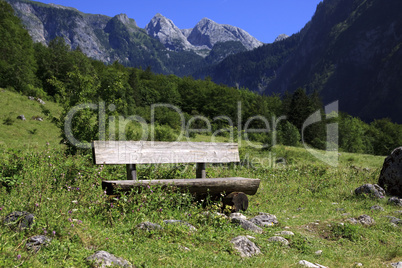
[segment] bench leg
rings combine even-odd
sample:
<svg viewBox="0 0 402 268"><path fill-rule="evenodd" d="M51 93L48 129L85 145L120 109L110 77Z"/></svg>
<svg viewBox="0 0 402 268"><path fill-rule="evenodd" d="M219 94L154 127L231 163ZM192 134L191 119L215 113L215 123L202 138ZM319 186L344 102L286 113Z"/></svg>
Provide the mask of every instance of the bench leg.
<svg viewBox="0 0 402 268"><path fill-rule="evenodd" d="M196 166L196 178L201 178L205 179L206 177L206 163L197 163Z"/></svg>
<svg viewBox="0 0 402 268"><path fill-rule="evenodd" d="M127 180L137 180L137 178L136 165L134 164L128 164L126 165L127 175Z"/></svg>
<svg viewBox="0 0 402 268"><path fill-rule="evenodd" d="M233 192L228 195L226 195L223 199L223 204L225 209L226 205L232 206L234 212L239 212L240 210L245 211L247 210L248 206L248 199L247 195L242 192Z"/></svg>

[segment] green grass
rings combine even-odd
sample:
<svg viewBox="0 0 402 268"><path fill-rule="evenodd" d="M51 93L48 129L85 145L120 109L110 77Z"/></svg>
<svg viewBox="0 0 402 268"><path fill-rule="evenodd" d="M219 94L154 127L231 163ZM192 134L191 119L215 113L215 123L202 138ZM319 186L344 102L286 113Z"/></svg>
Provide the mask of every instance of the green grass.
<svg viewBox="0 0 402 268"><path fill-rule="evenodd" d="M132 193L119 199L106 196L101 187L101 180L126 179L125 166L108 166L102 167L93 165L91 155L65 156L62 146L45 146L46 141L58 143L58 130L49 122L30 122L30 116L42 115L39 104L17 94L1 91L0 105L13 111L15 117L22 113L28 118L25 122L16 121L10 125L1 125L0 172L0 223L9 212L28 211L35 214L36 219L32 229L17 233L0 224L0 267L86 267L90 265L84 259L98 250L105 250L129 261L138 267L296 267L301 259L331 267L352 267L356 263L362 263L366 267L378 267L402 260L402 242L401 227L393 227L386 216L402 217L394 211L402 209L387 204L387 199L375 199L354 196L353 190L364 183L377 183L384 157L345 153L340 152L339 167L332 167L318 161L303 148L277 146L267 151L242 146L240 154L245 166L208 165L207 176L212 177L238 176L261 179L261 185L256 195L249 197L249 209L244 213L249 219L261 212L276 214L280 224L271 228L266 228L261 235L246 231L224 219L211 219L201 215L205 210L213 211L219 209L219 203L209 203L205 206L194 201L191 196L153 188L141 193ZM167 177L190 178L195 176L195 165L181 165L173 172L169 166L152 166L140 165L138 171L140 178L162 178ZM232 247L230 240L239 235L251 235L263 254L243 260ZM137 230L136 225L145 221L161 224L168 219L184 220L195 226L199 230L193 233L184 227L175 226L152 232ZM28 238L45 232L53 239L49 246L42 248L37 254L25 250L25 242ZM371 215L377 223L370 227L348 225L338 225L350 217L357 217L363 214ZM283 230L293 231L296 235L289 238L291 246L287 247L269 242L268 238ZM46 102L53 115L61 111L56 105ZM28 132L36 123L40 123L36 135ZM372 205L381 205L385 211L370 211ZM208 136L197 136L194 141L211 141ZM276 164L276 160L284 158L287 165ZM10 112L2 109L0 115L4 118ZM219 137L219 141L226 142L227 138ZM319 250L324 252L319 256L314 253ZM25 144L39 144L29 147ZM190 251L182 250L186 246Z"/></svg>
<svg viewBox="0 0 402 268"><path fill-rule="evenodd" d="M21 148L44 147L48 141L53 146L60 143L60 131L52 121L51 123L52 117L59 118L62 108L56 104L48 101L47 100L45 105L41 105L36 101L29 100L27 96L23 96L17 93L5 90L0 88L0 142L0 146L12 148ZM37 121L31 119L37 116L42 117L45 121ZM24 115L27 121L23 121L16 118L20 115Z"/></svg>

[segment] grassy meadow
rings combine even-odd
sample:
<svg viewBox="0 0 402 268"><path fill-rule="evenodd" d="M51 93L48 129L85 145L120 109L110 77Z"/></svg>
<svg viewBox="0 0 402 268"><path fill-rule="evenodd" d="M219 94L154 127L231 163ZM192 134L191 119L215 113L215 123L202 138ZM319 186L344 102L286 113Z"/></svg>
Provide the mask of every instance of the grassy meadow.
<svg viewBox="0 0 402 268"><path fill-rule="evenodd" d="M35 221L32 228L16 233L4 224L0 224L0 267L87 267L92 265L85 260L97 250L104 250L129 261L137 267L296 267L301 259L331 267L353 267L359 262L365 267L383 267L402 260L402 236L401 227L392 226L387 216L402 217L401 208L387 204L387 198L379 199L354 195L354 189L366 183L376 183L385 157L340 152L338 167L332 167L320 162L301 147L276 146L269 150L260 150L249 147L242 147L240 152L244 165L207 165L207 177L219 177L236 176L261 179L261 185L256 195L249 197L249 209L243 213L248 219L262 212L277 215L279 225L264 229L263 234L257 234L230 223L229 219L205 217L202 213L206 211L221 211L220 203L207 200L202 204L193 200L190 195L152 188L140 193L133 192L127 195L111 197L105 195L101 187L101 180L126 179L125 166L94 166L91 154L66 155L60 141L58 130L51 121L51 117L60 114L61 110L57 105L47 102L46 111L36 102L14 93L3 90L0 94L0 127L0 222L12 211L27 211L35 214ZM160 166L142 165L138 170L140 178L148 179L167 178L191 178L195 176L195 165ZM230 241L240 235L250 235L254 237L253 241L261 250L262 254L249 258L243 258L234 250ZM138 224L147 221L163 225L163 220L183 220L195 226L199 231L192 231L182 226L166 226L163 230L145 231L135 228ZM25 243L30 236L44 234L52 238L51 243L36 253L26 250ZM346 219L364 214L373 217L377 224L369 227L348 224ZM288 237L289 246L269 242L268 239L284 229L294 232L296 236ZM31 116L42 116L45 120L41 122L30 120ZM23 113L28 120L22 122L14 118ZM375 205L383 206L384 211L369 209ZM195 136L194 141L207 140L206 136ZM278 158L286 159L286 164L275 164ZM323 250L321 256L314 253L319 250Z"/></svg>

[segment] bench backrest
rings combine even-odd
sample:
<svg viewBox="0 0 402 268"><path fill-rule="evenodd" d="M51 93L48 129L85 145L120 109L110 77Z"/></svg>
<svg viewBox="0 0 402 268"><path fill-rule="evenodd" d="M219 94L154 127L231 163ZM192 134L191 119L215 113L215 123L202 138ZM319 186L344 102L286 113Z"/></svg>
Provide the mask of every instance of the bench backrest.
<svg viewBox="0 0 402 268"><path fill-rule="evenodd" d="M238 144L234 143L219 143L197 142L162 142L140 141L93 141L95 164L154 164L158 163L162 164L171 163L220 163L239 162Z"/></svg>
<svg viewBox="0 0 402 268"><path fill-rule="evenodd" d="M136 164L167 164L190 163L197 163L196 178L206 178L206 163L227 163L240 161L237 143L219 143L197 142L163 142L141 141L94 141L93 146L94 164L126 164L127 168L127 178L130 180L137 178L136 168Z"/></svg>

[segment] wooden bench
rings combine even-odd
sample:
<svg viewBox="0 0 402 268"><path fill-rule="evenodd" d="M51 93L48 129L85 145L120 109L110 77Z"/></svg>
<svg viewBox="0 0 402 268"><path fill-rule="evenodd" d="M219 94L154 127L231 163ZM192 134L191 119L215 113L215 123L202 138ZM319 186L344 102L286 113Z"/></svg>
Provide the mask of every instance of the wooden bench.
<svg viewBox="0 0 402 268"><path fill-rule="evenodd" d="M246 210L248 206L248 199L246 195L254 195L257 191L260 183L260 179L253 179L236 177L224 178L206 178L206 164L211 163L226 163L239 162L238 144L232 143L183 142L161 142L139 141L94 141L93 146L94 164L125 164L127 171L127 180L109 181L102 181L102 188L109 194L114 194L115 190L124 191L129 191L133 188L145 187L151 185L173 186L179 190L188 191L199 196L209 194L215 196L225 193L224 203L232 205L235 211L242 210ZM196 179L190 179L143 180L137 180L137 174L136 165L141 164L177 164L179 163L196 163Z"/></svg>

